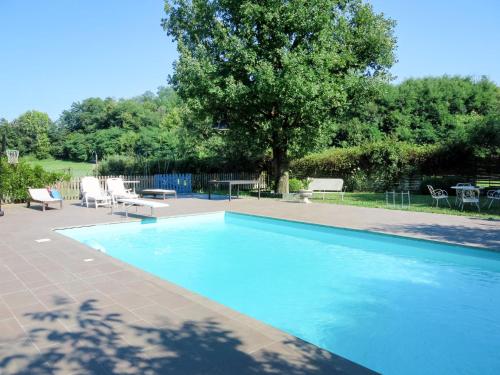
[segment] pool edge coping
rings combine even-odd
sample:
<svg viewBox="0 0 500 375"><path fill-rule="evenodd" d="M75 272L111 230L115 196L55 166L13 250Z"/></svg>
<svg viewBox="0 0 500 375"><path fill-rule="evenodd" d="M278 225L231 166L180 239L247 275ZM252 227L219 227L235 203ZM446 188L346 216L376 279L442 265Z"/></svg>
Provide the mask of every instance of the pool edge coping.
<svg viewBox="0 0 500 375"><path fill-rule="evenodd" d="M418 237L408 236L385 232L381 231L346 227L336 225L322 224L309 221L286 219L280 217L260 215L256 214L227 210L225 212L238 215L255 217L287 222L292 223L319 226L325 228L337 229L360 233L366 233L388 237L392 237L400 239L420 241L443 245L464 247L473 250L480 250L500 254L500 248L483 247L477 246L467 245L446 241L442 241Z"/></svg>

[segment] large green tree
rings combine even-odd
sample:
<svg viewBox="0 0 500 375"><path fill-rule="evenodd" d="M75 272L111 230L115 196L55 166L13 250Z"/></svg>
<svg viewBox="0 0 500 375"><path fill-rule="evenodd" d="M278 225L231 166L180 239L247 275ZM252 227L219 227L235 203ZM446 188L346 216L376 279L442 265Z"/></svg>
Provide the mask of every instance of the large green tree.
<svg viewBox="0 0 500 375"><path fill-rule="evenodd" d="M13 146L20 150L21 155L33 154L38 158L45 158L50 156L51 148L48 134L49 129L52 125L52 122L47 113L36 111L27 111L14 120L11 124L13 136L15 137Z"/></svg>
<svg viewBox="0 0 500 375"><path fill-rule="evenodd" d="M298 156L316 148L324 141L334 119L350 104L367 95L376 83L387 78L387 70L394 62L395 39L393 35L394 22L375 12L370 5L360 0L266 0L257 2L246 0L173 0L165 2L166 17L163 21L163 27L177 42L180 55L170 82L189 107L201 120L208 119L228 130L226 138L249 150L271 150L274 180L279 192L288 188L282 183L291 156Z"/></svg>

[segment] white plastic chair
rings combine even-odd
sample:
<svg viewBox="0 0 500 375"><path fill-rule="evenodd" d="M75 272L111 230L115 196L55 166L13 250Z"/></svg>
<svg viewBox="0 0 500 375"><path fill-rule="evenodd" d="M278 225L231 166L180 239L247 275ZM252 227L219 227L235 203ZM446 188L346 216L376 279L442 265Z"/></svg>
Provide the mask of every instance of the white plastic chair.
<svg viewBox="0 0 500 375"><path fill-rule="evenodd" d="M445 190L439 189L434 189L433 186L429 185L427 185L427 186L432 197L432 198L436 200L436 207L440 206L439 205L439 200L444 199L448 204L451 209L451 205L449 201L448 200L448 194Z"/></svg>
<svg viewBox="0 0 500 375"><path fill-rule="evenodd" d="M134 199L139 198L138 194L132 192L131 189L125 189L124 182L122 178L108 178L106 181L106 187L108 192L111 196L114 203L116 203L118 199L122 198L123 199Z"/></svg>
<svg viewBox="0 0 500 375"><path fill-rule="evenodd" d="M111 202L111 197L103 191L100 185L99 181L96 177L88 176L82 178L80 184L80 188L82 196L82 200L81 202L82 206L85 204L88 209L89 205L93 200L96 210L98 206L108 206Z"/></svg>

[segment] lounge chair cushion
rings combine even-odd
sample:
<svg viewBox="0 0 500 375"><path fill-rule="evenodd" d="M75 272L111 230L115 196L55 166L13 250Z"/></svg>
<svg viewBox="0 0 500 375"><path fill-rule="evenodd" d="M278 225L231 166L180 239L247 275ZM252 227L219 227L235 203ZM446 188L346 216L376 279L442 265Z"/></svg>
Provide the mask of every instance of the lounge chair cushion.
<svg viewBox="0 0 500 375"><path fill-rule="evenodd" d="M50 192L51 197L55 199L63 199L62 194L56 189L51 189Z"/></svg>

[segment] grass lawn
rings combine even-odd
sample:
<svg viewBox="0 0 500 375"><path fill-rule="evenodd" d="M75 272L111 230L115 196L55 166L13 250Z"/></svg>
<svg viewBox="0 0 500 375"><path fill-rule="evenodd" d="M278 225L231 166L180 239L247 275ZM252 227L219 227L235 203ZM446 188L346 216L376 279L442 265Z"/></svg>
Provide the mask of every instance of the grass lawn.
<svg viewBox="0 0 500 375"><path fill-rule="evenodd" d="M90 163L80 162L76 162L53 159L44 159L40 160L30 157L26 157L22 159L33 165L38 165L42 166L45 170L49 171L60 172L64 172L69 174L74 177L79 177L87 175L92 175L94 166L94 164Z"/></svg>
<svg viewBox="0 0 500 375"><path fill-rule="evenodd" d="M411 204L410 208L403 208L405 210L467 216L471 216L486 219L500 219L500 203L497 201L494 202L491 209L484 207L486 200L485 196L481 194L481 212L478 213L477 208L466 204L463 212L454 206L455 196L450 196L449 201L452 206L451 210L445 202L440 201L439 209L432 205L432 198L428 195L423 195L411 194ZM396 202L396 207L386 205L385 193L346 193L342 202L340 194L327 194L325 200L322 199L322 194L314 194L313 201L319 203L329 203L369 207L396 209L401 210L400 201L400 196L398 196L399 200L399 206ZM446 207L441 207L441 205L446 205Z"/></svg>

